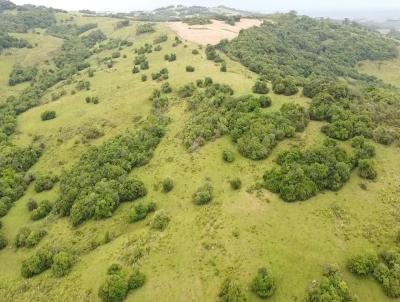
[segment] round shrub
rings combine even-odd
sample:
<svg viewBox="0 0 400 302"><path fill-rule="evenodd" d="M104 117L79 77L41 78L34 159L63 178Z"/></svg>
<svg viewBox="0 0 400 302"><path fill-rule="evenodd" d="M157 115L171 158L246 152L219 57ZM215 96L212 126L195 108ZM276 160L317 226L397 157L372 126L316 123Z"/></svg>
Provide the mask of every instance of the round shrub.
<svg viewBox="0 0 400 302"><path fill-rule="evenodd" d="M44 111L41 115L41 120L44 121L54 119L56 118L56 113L57 112L53 111L47 110L49 111Z"/></svg>
<svg viewBox="0 0 400 302"><path fill-rule="evenodd" d="M193 55L198 55L199 53L200 52L196 49L193 49L192 52Z"/></svg>
<svg viewBox="0 0 400 302"><path fill-rule="evenodd" d="M259 97L259 99L260 107L263 108L267 108L271 106L272 102L271 98L268 96L263 96L265 95Z"/></svg>
<svg viewBox="0 0 400 302"><path fill-rule="evenodd" d="M51 176L40 176L36 177L34 188L37 193L50 190L53 188L55 182L58 180L57 177Z"/></svg>
<svg viewBox="0 0 400 302"><path fill-rule="evenodd" d="M133 290L139 288L143 286L146 280L146 276L141 272L137 269L134 269L133 273L129 276L128 282L128 286L129 290Z"/></svg>
<svg viewBox="0 0 400 302"><path fill-rule="evenodd" d="M132 70L132 73L135 74L140 72L140 71L139 67L135 66L134 66Z"/></svg>
<svg viewBox="0 0 400 302"><path fill-rule="evenodd" d="M257 94L267 94L269 91L269 89L266 82L261 80L257 80L254 85L252 89L253 92Z"/></svg>
<svg viewBox="0 0 400 302"><path fill-rule="evenodd" d="M213 188L211 184L205 184L197 189L197 190L193 196L193 202L197 205L203 205L208 203L212 200L213 196Z"/></svg>
<svg viewBox="0 0 400 302"><path fill-rule="evenodd" d="M52 267L51 267L53 275L54 276L59 278L64 276L68 274L72 268L73 262L71 255L65 252L59 252L54 256L53 261Z"/></svg>
<svg viewBox="0 0 400 302"><path fill-rule="evenodd" d="M186 67L186 71L189 72L194 72L195 70L195 68L193 66L189 65L187 66Z"/></svg>
<svg viewBox="0 0 400 302"><path fill-rule="evenodd" d="M233 190L239 190L241 188L242 184L241 180L238 178L234 178L236 179L232 179L230 182L230 185Z"/></svg>
<svg viewBox="0 0 400 302"><path fill-rule="evenodd" d="M225 62L224 61L221 65L220 70L222 72L227 72L227 66Z"/></svg>
<svg viewBox="0 0 400 302"><path fill-rule="evenodd" d="M349 260L347 264L347 268L353 273L358 275L364 277L368 276L373 273L378 262L378 258L376 254L370 253L364 253L359 255L355 256L350 259Z"/></svg>
<svg viewBox="0 0 400 302"><path fill-rule="evenodd" d="M170 218L164 211L159 211L155 213L153 220L151 224L151 228L156 230L163 231L167 226L169 224Z"/></svg>
<svg viewBox="0 0 400 302"><path fill-rule="evenodd" d="M273 89L274 93L278 94L282 94L288 96L296 94L299 91L294 80L291 78L286 78L284 79L279 79L274 81L273 84Z"/></svg>
<svg viewBox="0 0 400 302"><path fill-rule="evenodd" d="M162 188L164 193L168 193L169 192L173 189L174 185L174 183L172 179L168 178L167 178L162 181Z"/></svg>
<svg viewBox="0 0 400 302"><path fill-rule="evenodd" d="M276 287L274 279L271 275L269 271L264 267L259 269L257 274L255 278L253 280L251 286L252 291L256 294L261 298L266 298L270 297L274 294Z"/></svg>
<svg viewBox="0 0 400 302"><path fill-rule="evenodd" d="M134 206L129 215L129 219L132 223L137 221L142 220L146 218L148 214L156 210L156 204L153 202L151 202L146 205L142 203L140 203Z"/></svg>
<svg viewBox="0 0 400 302"><path fill-rule="evenodd" d="M45 217L51 212L53 205L48 200L44 200L38 205L37 209L33 210L31 215L31 219L33 220L37 220L41 219Z"/></svg>
<svg viewBox="0 0 400 302"><path fill-rule="evenodd" d="M147 190L143 182L135 178L131 177L123 181L120 187L118 192L119 198L121 202L130 201L143 197L147 194Z"/></svg>
<svg viewBox="0 0 400 302"><path fill-rule="evenodd" d="M236 280L234 280L227 278L223 283L221 289L219 293L219 301L222 302L246 302L246 298L239 284Z"/></svg>
<svg viewBox="0 0 400 302"><path fill-rule="evenodd" d="M141 78L142 82L143 82L147 81L148 77L146 76L148 75L142 74Z"/></svg>
<svg viewBox="0 0 400 302"><path fill-rule="evenodd" d="M110 275L107 275L106 280L99 290L99 296L103 302L119 302L123 301L126 297L128 293L128 283L126 279L122 276L118 274L114 274Z"/></svg>
<svg viewBox="0 0 400 302"><path fill-rule="evenodd" d="M358 165L359 171L359 176L363 178L372 180L376 179L377 175L377 171L376 173L374 162L368 159L361 159L363 160L359 160Z"/></svg>
<svg viewBox="0 0 400 302"><path fill-rule="evenodd" d="M223 152L223 160L226 162L231 163L235 160L234 153L232 151L226 150L224 151Z"/></svg>
<svg viewBox="0 0 400 302"><path fill-rule="evenodd" d="M50 268L53 262L53 259L54 255L52 251L48 250L39 250L35 254L31 256L27 259L22 262L21 273L24 278L30 278L41 273Z"/></svg>

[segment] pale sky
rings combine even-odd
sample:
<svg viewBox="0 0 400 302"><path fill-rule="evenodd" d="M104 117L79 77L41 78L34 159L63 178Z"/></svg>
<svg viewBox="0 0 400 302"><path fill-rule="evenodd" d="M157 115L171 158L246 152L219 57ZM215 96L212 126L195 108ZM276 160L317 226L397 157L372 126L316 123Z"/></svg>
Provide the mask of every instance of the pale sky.
<svg viewBox="0 0 400 302"><path fill-rule="evenodd" d="M296 10L302 13L312 12L343 11L369 11L373 10L377 11L390 10L400 11L400 0L245 0L171 0L149 0L145 1L113 0L114 1L106 0L14 0L13 2L17 4L23 4L28 3L38 5L42 5L69 10L89 9L99 11L118 11L149 10L173 4L208 6L224 5L235 8L260 12L268 12ZM400 13L398 17L400 20Z"/></svg>

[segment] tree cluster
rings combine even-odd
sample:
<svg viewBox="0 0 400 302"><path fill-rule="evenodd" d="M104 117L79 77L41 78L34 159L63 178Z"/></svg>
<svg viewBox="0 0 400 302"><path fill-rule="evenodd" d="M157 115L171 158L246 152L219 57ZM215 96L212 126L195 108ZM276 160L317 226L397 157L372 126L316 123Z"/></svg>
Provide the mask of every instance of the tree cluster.
<svg viewBox="0 0 400 302"><path fill-rule="evenodd" d="M389 251L384 251L377 256L376 254L367 252L357 255L349 259L347 267L353 273L364 278L373 277L381 286L387 296L393 298L400 298L400 254L398 251L388 250Z"/></svg>
<svg viewBox="0 0 400 302"><path fill-rule="evenodd" d="M150 116L141 129L134 133L123 134L105 142L101 145L91 147L73 168L63 174L60 179L60 196L55 205L56 211L63 216L69 216L73 225L78 225L91 218L100 219L110 217L121 202L134 200L145 195L146 190L142 182L133 177L128 175L134 168L146 164L151 158L154 151L164 134L166 121L163 117Z"/></svg>
<svg viewBox="0 0 400 302"><path fill-rule="evenodd" d="M277 161L279 166L271 169L264 174L264 184L267 189L275 193L278 193L283 200L290 202L309 199L318 193L327 190L337 191L348 181L351 172L354 167L353 158L342 148L336 145L335 141L326 141L324 146L303 150L296 148L279 154Z"/></svg>

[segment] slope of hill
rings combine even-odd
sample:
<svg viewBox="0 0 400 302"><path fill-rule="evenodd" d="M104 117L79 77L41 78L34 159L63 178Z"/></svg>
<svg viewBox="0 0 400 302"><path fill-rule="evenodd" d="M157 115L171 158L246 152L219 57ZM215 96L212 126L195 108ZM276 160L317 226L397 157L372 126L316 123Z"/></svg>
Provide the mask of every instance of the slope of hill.
<svg viewBox="0 0 400 302"><path fill-rule="evenodd" d="M283 28L268 29L268 25L244 31L233 42L224 42L217 47L205 47L180 38L164 23L139 22L111 17L77 14L48 10L50 23L23 33L8 31L8 35L27 40L33 48L8 48L0 57L0 131L0 264L0 301L264 301L260 296L271 296L267 301L319 301L321 293L334 301L390 301L399 301L398 282L399 204L398 90L363 72L379 73L366 67L360 71L359 60L372 59L397 61L392 42L376 34L362 35L357 25L335 26L327 21L305 20L313 26L322 28L317 34L331 33L328 54L319 56L321 61L333 64L329 80L322 79L319 67L315 69L316 78L302 73L304 60L314 60L313 35L281 36L282 44L270 38L281 34ZM349 36L354 36L364 52L339 47ZM385 69L387 74L381 78L397 86L396 69ZM285 15L281 25L287 29L297 23ZM263 51L272 52L273 46L286 56L266 56ZM269 68L250 68L253 62ZM351 53L351 61L338 55ZM258 42L246 47L255 35ZM341 272L337 271L326 264L336 264ZM351 132L350 138L336 135ZM264 47L265 40L275 44ZM290 55L301 48L308 50ZM377 260L375 254L385 251Z"/></svg>

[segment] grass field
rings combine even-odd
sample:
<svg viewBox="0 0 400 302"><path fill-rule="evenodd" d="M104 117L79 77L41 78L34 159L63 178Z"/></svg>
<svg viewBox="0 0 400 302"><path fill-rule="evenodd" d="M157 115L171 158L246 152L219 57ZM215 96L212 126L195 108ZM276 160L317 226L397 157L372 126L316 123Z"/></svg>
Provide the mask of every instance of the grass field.
<svg viewBox="0 0 400 302"><path fill-rule="evenodd" d="M365 61L360 64L359 68L362 72L373 75L377 77L387 83L392 84L397 86L400 85L400 75L399 71L400 65L400 59L396 57L396 59L388 61Z"/></svg>
<svg viewBox="0 0 400 302"><path fill-rule="evenodd" d="M188 115L185 102L176 98L167 113L171 120L166 133L149 164L133 171L149 188L149 194L143 199L157 201L159 208L170 213L171 221L165 232L151 231L148 226L149 219L133 224L128 224L128 213L132 205L123 203L111 219L88 222L74 229L66 218L49 217L43 221L31 222L25 205L29 198L55 200L59 193L57 185L49 192L35 193L32 184L26 193L2 220L5 235L11 242L20 228L27 225L35 226L44 225L49 233L38 246L49 244L68 247L81 253L69 276L56 280L49 271L26 281L20 274L21 261L34 252L26 248L17 250L10 245L0 252L0 301L98 301L97 291L110 264L117 262L127 264L138 263L148 279L145 285L128 296L127 301L215 301L222 281L231 274L244 285L249 301L261 301L250 292L249 284L259 267L268 266L277 278L277 292L268 302L304 301L305 291L310 281L321 278L322 266L327 263L338 263L352 291L363 302L396 301L400 300L387 298L376 282L355 277L345 270L346 261L351 255L370 249L374 251L393 245L400 218L400 156L397 147L377 145L378 179L374 182L364 181L354 172L349 182L340 191L321 194L305 202L285 203L276 195L264 190L254 189L264 172L273 165L278 153L294 146L311 147L321 142L326 137L319 131L323 123L311 122L305 132L279 143L267 160L252 161L240 156L235 146L227 136L208 143L195 153L190 153L183 147L181 134ZM169 68L171 85L175 91L186 83L209 76L216 82L230 84L237 95L250 93L256 75L226 57L228 72L224 73L200 51L200 55L193 55L192 50L200 46L186 41L177 47L171 46L174 35L165 25L158 24L156 33L135 37L135 24L115 31L116 19L75 17L77 24L96 22L108 36L127 38L134 42L133 46L123 50L112 70L97 64L97 57L109 56L112 51L99 53L90 59L96 75L90 79L92 90L71 94L76 82L88 77L86 72L76 75L71 85L57 86L43 98L44 104L19 115L15 143L24 146L37 139L46 143L45 153L31 171L58 174L72 166L91 145L101 143L124 131L138 128L135 121L148 115L151 108L150 98L153 89L162 85L150 79L142 83L139 74L132 74L134 49L152 40L162 33L168 33L170 39L162 45L162 51L148 54L150 69L145 72L148 76L164 67ZM5 71L0 76L0 97L16 93L24 84L11 89L7 85L7 75L15 62L20 62L29 50L13 50L10 56L0 56L0 69ZM60 41L49 36L32 34L26 37L39 44L34 50L42 55L29 53L40 62L60 46ZM215 197L211 205L197 206L191 202L193 192L206 181L211 181L215 189ZM400 83L397 70L388 63L382 65L380 74L373 66L365 63L361 70L380 76L385 80ZM273 106L269 110L277 110L283 103L293 101L307 106L309 100L299 95L289 97L271 94ZM83 140L84 130L94 125L102 129L105 135L95 140ZM168 194L161 192L160 181L169 176L175 181L174 190ZM94 248L93 241L102 238L107 230L115 237L111 242ZM57 119L41 122L40 115L44 110L56 110ZM231 165L222 160L222 150L235 151L236 159ZM230 189L229 180L239 176L244 184L239 192ZM51 101L50 93L64 88L68 94L55 101ZM98 95L101 102L97 105L86 103L84 97ZM177 52L177 62L165 62L163 54ZM192 74L185 71L185 65L193 65L196 70ZM359 185L365 184L366 190Z"/></svg>

